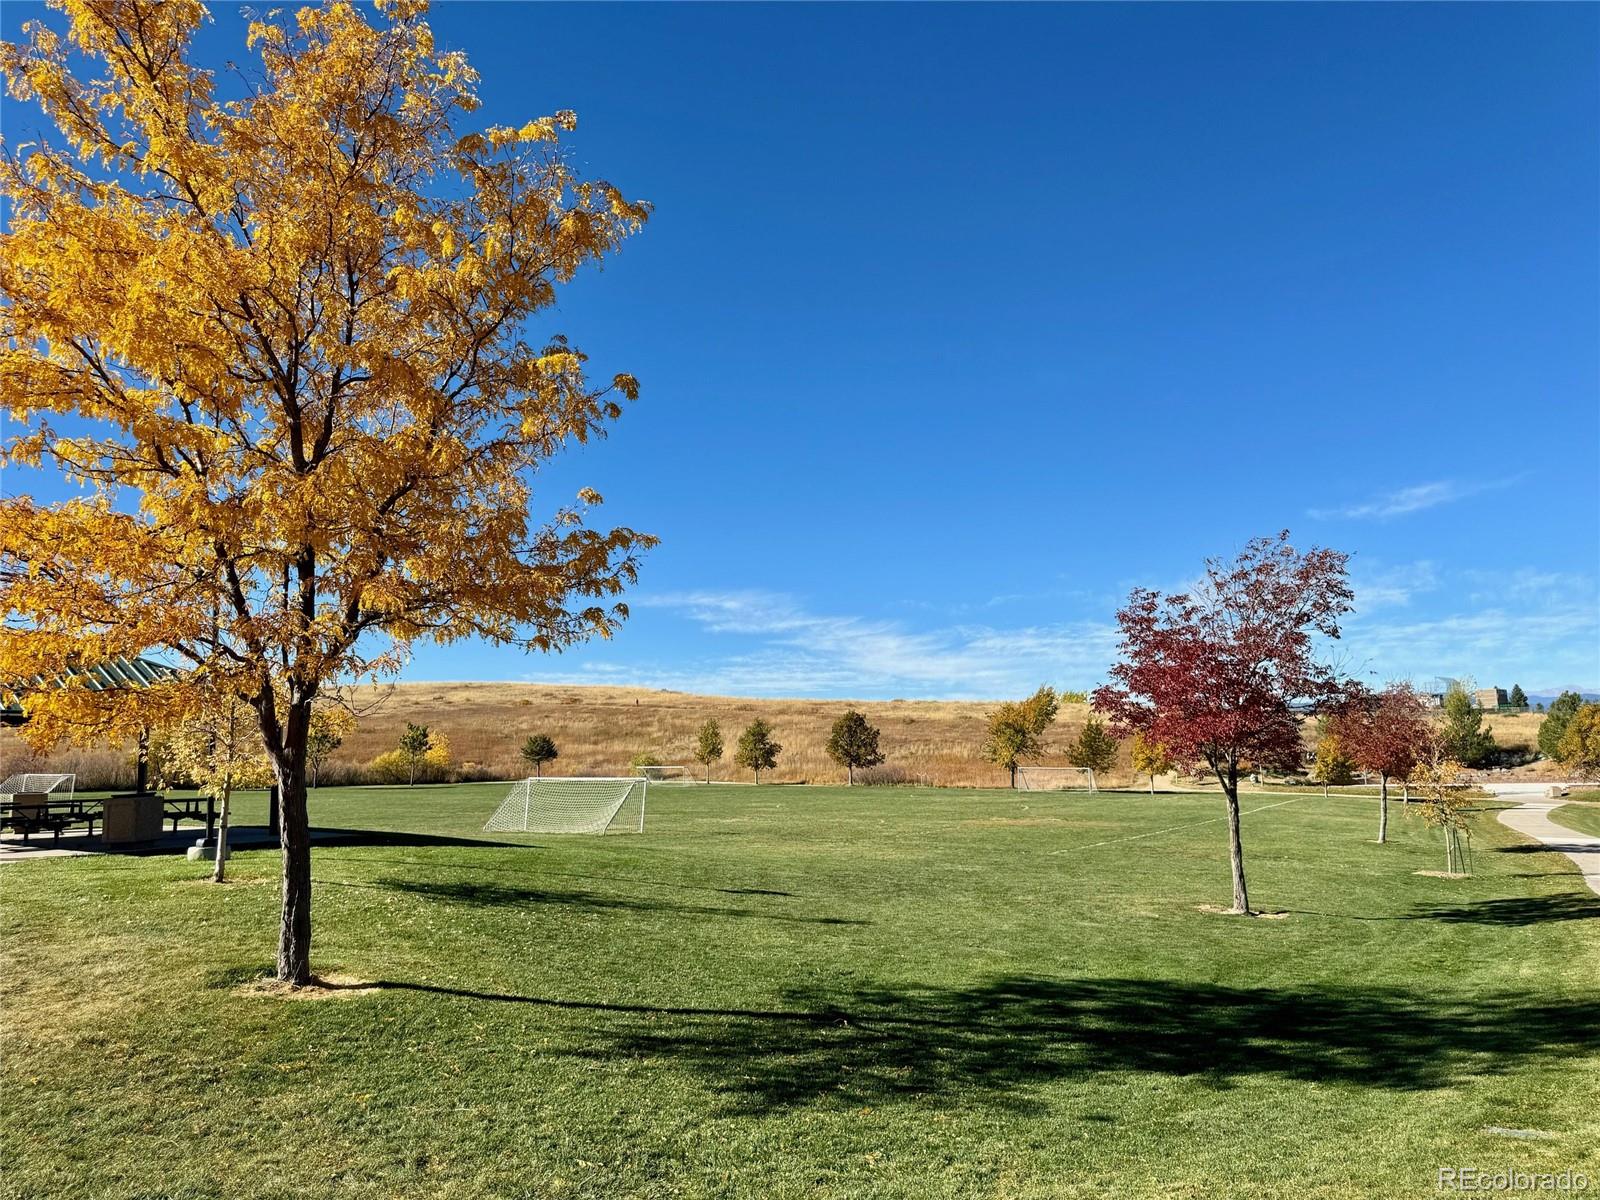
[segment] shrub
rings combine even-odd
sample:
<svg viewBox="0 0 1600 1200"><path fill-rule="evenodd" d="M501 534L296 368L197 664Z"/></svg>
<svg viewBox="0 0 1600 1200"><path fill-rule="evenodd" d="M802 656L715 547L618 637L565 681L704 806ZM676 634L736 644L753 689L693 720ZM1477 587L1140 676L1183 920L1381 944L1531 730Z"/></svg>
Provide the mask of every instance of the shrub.
<svg viewBox="0 0 1600 1200"><path fill-rule="evenodd" d="M442 734L434 733L430 735L428 749L413 760L412 754L400 748L383 753L373 759L368 768L375 783L404 784L412 781L413 761L415 765L415 783L436 783L453 781L455 775L447 739Z"/></svg>

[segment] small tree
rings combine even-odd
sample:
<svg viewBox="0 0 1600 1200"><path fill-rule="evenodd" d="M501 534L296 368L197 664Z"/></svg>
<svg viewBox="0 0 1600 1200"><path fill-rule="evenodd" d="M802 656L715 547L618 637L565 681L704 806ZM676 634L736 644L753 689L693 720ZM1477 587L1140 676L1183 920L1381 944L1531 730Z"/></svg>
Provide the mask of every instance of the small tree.
<svg viewBox="0 0 1600 1200"><path fill-rule="evenodd" d="M1428 824L1442 830L1446 851L1446 871L1451 874L1468 872L1468 858L1463 852L1463 840L1470 846L1470 832L1466 820L1468 805L1461 786L1461 764L1444 753L1442 740L1433 738L1409 779L1418 786L1423 800L1423 817Z"/></svg>
<svg viewBox="0 0 1600 1200"><path fill-rule="evenodd" d="M1151 794L1155 794L1155 777L1174 770L1175 764L1165 746L1149 737L1142 731L1135 731L1131 747L1131 762L1134 772L1148 774Z"/></svg>
<svg viewBox="0 0 1600 1200"><path fill-rule="evenodd" d="M752 770L758 783L761 771L773 769L783 746L772 740L772 727L763 719L757 718L741 733L736 751L735 760L737 764Z"/></svg>
<svg viewBox="0 0 1600 1200"><path fill-rule="evenodd" d="M1483 712L1474 703L1465 686L1454 681L1448 688L1443 701L1444 721L1438 735L1443 753L1449 758L1468 767L1480 766L1493 754L1497 747L1491 731L1483 726Z"/></svg>
<svg viewBox="0 0 1600 1200"><path fill-rule="evenodd" d="M706 784L711 782L712 765L724 756L724 743L719 724L715 719L708 719L699 729L693 756L695 760L706 768Z"/></svg>
<svg viewBox="0 0 1600 1200"><path fill-rule="evenodd" d="M1526 694L1519 684L1514 684L1509 695L1509 704L1513 707L1523 709L1528 708L1528 699Z"/></svg>
<svg viewBox="0 0 1600 1200"><path fill-rule="evenodd" d="M636 772L646 767L663 766L662 760L653 752L649 751L639 751L629 758L629 768Z"/></svg>
<svg viewBox="0 0 1600 1200"><path fill-rule="evenodd" d="M1350 686L1329 727L1343 753L1356 765L1380 776L1380 793L1378 843L1387 843L1389 780L1408 780L1430 742L1432 736L1425 704L1410 685L1397 682L1375 693L1359 685Z"/></svg>
<svg viewBox="0 0 1600 1200"><path fill-rule="evenodd" d="M1317 743L1313 773L1314 778L1323 784L1325 796L1329 794L1329 786L1345 786L1355 781L1354 764L1345 754L1337 736L1330 732L1324 734Z"/></svg>
<svg viewBox="0 0 1600 1200"><path fill-rule="evenodd" d="M1099 717L1090 714L1078 737L1067 751L1067 759L1072 766L1093 770L1098 773L1109 770L1115 764L1119 743L1107 730Z"/></svg>
<svg viewBox="0 0 1600 1200"><path fill-rule="evenodd" d="M1574 691L1566 691L1550 704L1538 733L1538 744L1541 752L1545 757L1559 761L1559 746L1567 724L1582 706L1583 702L1581 695Z"/></svg>
<svg viewBox="0 0 1600 1200"><path fill-rule="evenodd" d="M1326 549L1295 552L1285 531L1275 538L1254 538L1232 564L1209 559L1204 578L1192 592L1165 596L1148 589L1136 589L1116 616L1121 632L1119 660L1109 673L1115 682L1094 692L1095 708L1110 715L1119 731L1143 731L1184 762L1204 761L1219 782L1225 798L1234 913L1250 914L1243 858L1238 791L1241 764L1247 761L1261 765L1298 764L1301 753L1300 721L1290 701L1327 702L1340 693L1333 670L1315 658L1312 637L1338 638L1340 617L1351 609L1352 593L1346 577L1347 555Z"/></svg>
<svg viewBox="0 0 1600 1200"><path fill-rule="evenodd" d="M341 707L315 708L309 720L307 739L307 763L311 773L311 787L320 787L320 770L326 761L342 744L344 736L354 728L355 720L349 711Z"/></svg>
<svg viewBox="0 0 1600 1200"><path fill-rule="evenodd" d="M834 722L826 748L833 761L847 768L847 784L853 786L854 769L870 767L883 762L884 757L879 748L880 729L869 724L864 715L854 710L848 710Z"/></svg>
<svg viewBox="0 0 1600 1200"><path fill-rule="evenodd" d="M423 761L430 747L430 732L427 726L408 723L399 740L398 749L408 769L408 786L414 786L418 767Z"/></svg>
<svg viewBox="0 0 1600 1200"><path fill-rule="evenodd" d="M1586 778L1600 774L1600 703L1588 703L1579 708L1566 723L1558 749L1558 760L1573 772Z"/></svg>
<svg viewBox="0 0 1600 1200"><path fill-rule="evenodd" d="M165 734L161 761L165 777L160 786L170 786L181 779L218 803L213 881L225 883L232 794L236 789L266 786L272 777L271 763L262 746L254 711L232 691L214 693Z"/></svg>
<svg viewBox="0 0 1600 1200"><path fill-rule="evenodd" d="M542 766L557 759L559 755L558 747L548 734L533 734L526 739L520 751L521 757L530 765L534 766L536 778L542 776Z"/></svg>
<svg viewBox="0 0 1600 1200"><path fill-rule="evenodd" d="M1063 689L1058 694L1058 699L1061 704L1088 704L1089 694L1086 690L1071 690Z"/></svg>
<svg viewBox="0 0 1600 1200"><path fill-rule="evenodd" d="M1042 735L1055 719L1058 709L1057 695L1049 686L1042 686L1029 698L1020 702L1006 702L988 716L987 734L981 751L986 759L1009 770L1009 786L1015 789L1017 765L1023 759L1037 757L1042 751Z"/></svg>

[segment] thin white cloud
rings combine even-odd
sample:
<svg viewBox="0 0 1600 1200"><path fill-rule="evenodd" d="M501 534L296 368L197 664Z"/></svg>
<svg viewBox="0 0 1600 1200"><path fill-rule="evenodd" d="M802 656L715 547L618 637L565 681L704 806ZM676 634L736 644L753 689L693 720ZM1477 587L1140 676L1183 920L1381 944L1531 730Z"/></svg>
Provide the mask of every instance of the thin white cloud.
<svg viewBox="0 0 1600 1200"><path fill-rule="evenodd" d="M1473 677L1487 684L1506 686L1526 676L1600 679L1600 616L1592 605L1570 605L1535 611L1494 608L1424 620L1359 624L1345 630L1344 645L1360 672L1384 678Z"/></svg>
<svg viewBox="0 0 1600 1200"><path fill-rule="evenodd" d="M1048 681L1058 686L1084 686L1102 678L1114 654L1116 631L1110 623L1076 622L1003 629L984 624L950 626L913 632L897 622L810 613L790 597L758 591L726 592L704 591L641 596L634 606L680 613L712 633L756 638L762 645L750 653L727 656L704 668L643 667L628 674L633 678L683 690L709 689L748 694L791 695L827 691L835 694L970 697L987 699L1020 694Z"/></svg>
<svg viewBox="0 0 1600 1200"><path fill-rule="evenodd" d="M538 680L557 683L625 684L706 694L787 697L995 699L1025 694L1041 683L1080 688L1104 679L1116 655L1117 631L1112 622L1082 620L1009 627L980 622L916 629L896 621L813 613L792 597L760 591L695 591L637 597L634 608L679 616L713 637L691 657L678 652L670 661L592 662L563 673L538 672ZM1342 671L1375 680L1469 676L1502 686L1544 677L1600 681L1600 596L1592 579L1551 573L1507 570L1499 594L1482 602L1464 572L1446 572L1429 561L1373 565L1356 583L1358 610L1345 625L1344 638L1326 648Z"/></svg>
<svg viewBox="0 0 1600 1200"><path fill-rule="evenodd" d="M1486 482L1440 480L1416 484L1387 492L1366 501L1328 508L1313 508L1308 510L1308 516L1320 520L1373 520L1384 521L1422 511L1491 491L1513 486L1517 477Z"/></svg>
<svg viewBox="0 0 1600 1200"><path fill-rule="evenodd" d="M1440 575L1436 564L1426 559L1410 563L1386 565L1379 562L1365 563L1358 559L1351 572L1351 585L1355 593L1356 617L1360 618L1385 609L1410 607L1415 598L1434 591L1439 587Z"/></svg>

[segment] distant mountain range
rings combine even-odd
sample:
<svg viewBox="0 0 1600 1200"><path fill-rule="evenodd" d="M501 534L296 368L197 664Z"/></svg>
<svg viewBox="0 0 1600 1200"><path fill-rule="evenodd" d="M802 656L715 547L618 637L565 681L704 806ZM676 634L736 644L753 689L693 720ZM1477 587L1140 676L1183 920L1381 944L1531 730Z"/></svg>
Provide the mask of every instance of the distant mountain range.
<svg viewBox="0 0 1600 1200"><path fill-rule="evenodd" d="M1537 691L1530 691L1526 693L1530 705L1542 704L1547 707L1565 691L1577 691L1586 702L1600 701L1600 690L1587 688L1577 685L1544 689Z"/></svg>

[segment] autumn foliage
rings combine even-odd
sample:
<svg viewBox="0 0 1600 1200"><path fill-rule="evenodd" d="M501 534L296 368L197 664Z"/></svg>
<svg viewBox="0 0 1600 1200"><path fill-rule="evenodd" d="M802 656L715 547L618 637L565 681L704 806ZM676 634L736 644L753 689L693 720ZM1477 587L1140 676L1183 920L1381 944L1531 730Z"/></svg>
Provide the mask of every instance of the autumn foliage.
<svg viewBox="0 0 1600 1200"><path fill-rule="evenodd" d="M1232 563L1208 560L1203 580L1188 593L1166 595L1137 588L1117 615L1121 636L1118 662L1110 672L1113 682L1094 692L1095 708L1110 715L1118 733L1139 733L1160 744L1181 764L1203 762L1220 782L1227 802L1235 911L1249 912L1239 827L1238 782L1242 766L1298 765L1301 753L1300 719L1291 702L1327 703L1342 694L1334 671L1319 660L1316 638L1337 639L1340 618L1352 608L1345 553L1319 548L1297 553L1285 534L1252 540Z"/></svg>
<svg viewBox="0 0 1600 1200"><path fill-rule="evenodd" d="M1376 693L1354 684L1343 698L1330 725L1341 751L1357 766L1380 776L1379 843L1387 840L1388 783L1392 779L1406 780L1427 754L1433 734L1424 702L1410 685L1396 682Z"/></svg>
<svg viewBox="0 0 1600 1200"><path fill-rule="evenodd" d="M554 332L532 339L531 319L554 304L559 286L618 248L650 212L607 183L580 178L560 142L576 123L565 111L514 127L459 128L477 107L476 76L462 54L438 50L417 0L273 10L251 23L244 81L202 68L191 52L207 11L195 0L56 0L67 28L30 20L20 43L0 46L0 67L13 100L35 102L55 131L0 159L0 185L12 217L0 247L0 401L14 421L6 462L54 465L87 494L48 506L21 495L0 500L0 680L55 675L66 662L156 653L191 673L135 701L152 710L181 701L188 680L227 678L254 715L283 796L284 912L278 973L294 983L309 979L310 873L304 802L308 730L315 699L328 681L397 670L414 641L475 635L539 652L612 631L627 612L618 598L652 539L630 529L590 530L584 520L600 498L586 489L531 521L536 468L565 445L599 436L638 390L630 375L591 386L583 353ZM160 716L75 687L30 695L30 737L104 736Z"/></svg>

